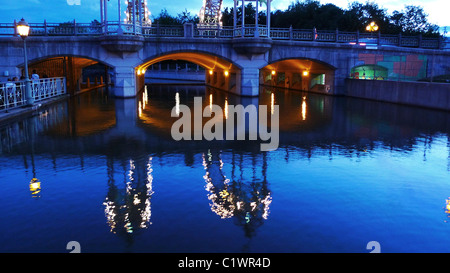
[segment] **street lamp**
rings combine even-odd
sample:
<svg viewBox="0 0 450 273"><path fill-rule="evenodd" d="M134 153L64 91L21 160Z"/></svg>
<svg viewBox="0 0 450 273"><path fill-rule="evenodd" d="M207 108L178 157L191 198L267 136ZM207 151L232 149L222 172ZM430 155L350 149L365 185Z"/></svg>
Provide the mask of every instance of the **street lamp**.
<svg viewBox="0 0 450 273"><path fill-rule="evenodd" d="M373 21L368 25L366 26L366 30L370 32L374 32L378 31L379 28L377 24Z"/></svg>
<svg viewBox="0 0 450 273"><path fill-rule="evenodd" d="M22 18L20 22L17 25L17 31L23 40L24 42L24 53L25 73L25 85L26 99L27 105L33 105L34 101L34 99L32 95L31 85L28 73L28 63L26 45L26 38L28 37L30 28L27 22Z"/></svg>

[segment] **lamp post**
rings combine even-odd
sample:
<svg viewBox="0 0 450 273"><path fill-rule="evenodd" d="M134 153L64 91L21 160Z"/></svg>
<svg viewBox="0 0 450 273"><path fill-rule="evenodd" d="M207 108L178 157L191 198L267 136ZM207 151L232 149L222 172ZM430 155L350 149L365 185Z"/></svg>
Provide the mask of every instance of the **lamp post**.
<svg viewBox="0 0 450 273"><path fill-rule="evenodd" d="M371 33L377 32L379 30L379 26L373 21L368 25L366 27L366 31L367 31L370 33L370 37L377 40L377 45L380 45L381 38L381 34L379 31L377 37L372 37L375 36Z"/></svg>
<svg viewBox="0 0 450 273"><path fill-rule="evenodd" d="M379 28L377 24L373 21L368 25L366 26L366 30L370 32L374 32L378 31Z"/></svg>
<svg viewBox="0 0 450 273"><path fill-rule="evenodd" d="M25 74L25 84L26 102L29 106L33 105L34 101L34 97L32 96L31 83L28 73L28 61L27 57L26 40L27 36L28 38L30 28L27 22L22 18L20 22L17 25L17 31L23 40L24 42L24 52Z"/></svg>

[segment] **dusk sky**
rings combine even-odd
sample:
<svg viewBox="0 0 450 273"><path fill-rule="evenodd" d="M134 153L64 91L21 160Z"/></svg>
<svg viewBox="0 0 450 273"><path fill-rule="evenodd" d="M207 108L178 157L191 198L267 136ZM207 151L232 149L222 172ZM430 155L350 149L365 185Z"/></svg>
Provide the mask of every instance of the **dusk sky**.
<svg viewBox="0 0 450 273"><path fill-rule="evenodd" d="M24 0L18 1L0 0L1 8L0 15L0 23L7 23L24 18L29 22L37 23L43 22L45 18L48 22L62 22L71 21L75 19L79 22L90 22L95 19L99 20L100 16L99 9L100 5L98 0ZM387 0L377 0L378 5L387 9L390 14L395 10L402 10L406 4L422 6L429 15L429 21L440 26L450 26L450 17L446 14L450 8L450 1L446 0L401 0L397 1ZM161 0L148 0L148 5L152 16L157 16L162 9L166 8L170 14L175 15L186 9L193 14L197 14L202 5L203 0L192 0L190 1L178 0L165 1ZM272 5L274 10L278 9L285 10L293 0L273 0ZM110 20L117 20L117 0L110 0L109 5ZM337 0L333 1L319 0L323 3L332 3L345 9L352 0ZM223 0L223 6L233 7L233 1L231 0ZM126 0L121 0L123 7Z"/></svg>

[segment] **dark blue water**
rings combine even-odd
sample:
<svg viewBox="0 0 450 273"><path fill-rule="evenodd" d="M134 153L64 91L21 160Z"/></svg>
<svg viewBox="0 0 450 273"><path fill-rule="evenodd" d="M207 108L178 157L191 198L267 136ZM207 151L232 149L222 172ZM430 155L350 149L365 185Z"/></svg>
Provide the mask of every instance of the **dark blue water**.
<svg viewBox="0 0 450 273"><path fill-rule="evenodd" d="M0 178L0 252L70 252L65 247L70 240L80 242L81 252L370 252L365 247L370 240L379 242L382 252L450 252L450 224L445 203L450 194L450 113L384 103L346 98L338 98L291 91L262 89L260 98L252 100L238 98L222 92L201 87L165 86L148 87L145 100L142 94L136 99L115 99L104 90L89 92L41 110L40 114L0 125ZM262 152L258 141L173 141L169 131L175 119L170 117L170 111L177 101L191 106L194 96L204 96L204 107L211 102L218 105L255 103L280 106L280 145L276 151ZM41 184L29 184L36 177Z"/></svg>

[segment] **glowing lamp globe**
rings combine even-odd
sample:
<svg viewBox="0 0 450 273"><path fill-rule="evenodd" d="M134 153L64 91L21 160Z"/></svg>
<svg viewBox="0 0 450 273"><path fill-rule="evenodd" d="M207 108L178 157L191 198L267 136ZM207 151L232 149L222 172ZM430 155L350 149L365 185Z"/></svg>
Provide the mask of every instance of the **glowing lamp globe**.
<svg viewBox="0 0 450 273"><path fill-rule="evenodd" d="M29 32L30 28L27 22L22 18L20 22L17 25L17 31L20 36L24 39L29 35Z"/></svg>

